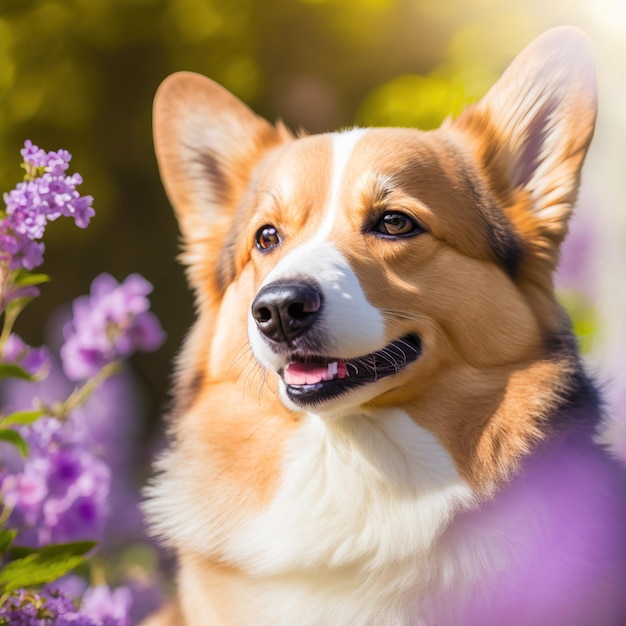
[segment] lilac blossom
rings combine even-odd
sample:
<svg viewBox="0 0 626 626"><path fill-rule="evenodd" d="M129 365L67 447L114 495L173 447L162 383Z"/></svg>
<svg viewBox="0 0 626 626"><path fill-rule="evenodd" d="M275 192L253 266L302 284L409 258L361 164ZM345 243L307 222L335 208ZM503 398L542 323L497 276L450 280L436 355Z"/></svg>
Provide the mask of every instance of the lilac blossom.
<svg viewBox="0 0 626 626"><path fill-rule="evenodd" d="M73 411L66 426L59 432L60 424L52 420L42 421L38 426L38 443L31 438L33 453L45 454L45 446L66 433L73 442L79 442L109 466L112 477L131 477L137 473L137 441L143 407L132 370L124 366L120 372L104 380L85 402ZM103 550L113 550L132 541L143 540L143 519L138 507L138 486L131 478L112 480L108 498L110 510L116 512L115 519L105 525ZM3 381L0 385L0 394L5 412L27 410L31 407L34 396L47 405L52 406L68 397L72 391L73 385L65 376L57 360L52 356L48 378L35 383L19 380ZM25 462L16 449L0 442L0 455L3 464L13 474L22 474ZM51 327L51 335L56 336L55 329L60 329L67 320L67 316L58 314ZM57 342L51 338L48 343L52 345ZM21 480L36 480L30 476Z"/></svg>
<svg viewBox="0 0 626 626"><path fill-rule="evenodd" d="M19 542L33 546L45 545L52 542L101 539L109 514L108 496L110 491L111 475L110 469L94 448L94 438L85 435L84 413L81 420L72 416L64 422L51 418L41 418L31 425L18 428L30 447L29 457L25 460L15 453L3 450L2 460L6 470L0 477L0 494L5 502L13 511L8 521L8 526L20 530ZM71 387L52 360L53 365L48 379L35 384L24 381L5 382L2 387L4 409L12 411L28 409L34 397L39 397L42 401L54 403L69 394Z"/></svg>
<svg viewBox="0 0 626 626"><path fill-rule="evenodd" d="M76 614L74 604L70 596L56 591L45 589L38 593L22 589L12 594L0 608L0 626L8 625L15 626L40 626L47 623L53 624L68 623L58 620L64 615Z"/></svg>
<svg viewBox="0 0 626 626"><path fill-rule="evenodd" d="M112 590L106 585L99 585L97 586L88 588L83 597L81 605L81 612L93 619L96 624L101 624L104 626L130 626L130 611L133 599L131 592L127 587L122 587Z"/></svg>
<svg viewBox="0 0 626 626"><path fill-rule="evenodd" d="M130 626L130 610L132 603L132 597L129 589L123 586L111 591L105 584L87 589L83 597L80 608L76 608L74 601L69 594L55 589L53 584L40 591L20 590L11 595L7 601L0 608L0 626L74 626Z"/></svg>
<svg viewBox="0 0 626 626"><path fill-rule="evenodd" d="M142 518L138 508L138 489L128 477L133 475L138 424L136 417L141 414L141 402L131 370L124 368L121 372L105 380L83 405L76 409L65 424L53 419L40 419L26 436L31 446L31 458L40 458L62 441L75 447L79 445L107 464L116 479L110 482L106 507L100 507L96 512L104 517L104 540L100 545L107 553L144 540ZM49 480L45 464L31 465L16 452L7 455L3 449L0 454L8 471L0 475L0 485L4 484L10 504L16 507L9 521L9 527L22 527L19 543L35 546L48 537L58 535L60 527L75 532L67 539L92 538L78 532L84 530L51 515L63 508L63 498L54 500L52 505L46 506L46 500L53 496L52 483L58 488L71 481L77 468L71 463L63 464L54 480ZM48 378L36 383L17 380L3 383L0 390L4 406L13 412L27 408L35 395L50 405L63 399L72 389L53 356ZM147 580L144 576L124 581L128 591L118 593L113 597L133 595L129 623L136 624L161 605L163 597L159 581L154 578ZM127 624L127 618L101 620L94 612L104 591L100 590L86 605L95 607L86 614L82 606L79 613L64 616L51 623L93 626ZM84 579L67 575L51 585L75 597L83 596L87 583ZM71 506L62 511L63 515L76 513L77 506ZM57 526L51 529L46 526L55 521Z"/></svg>
<svg viewBox="0 0 626 626"><path fill-rule="evenodd" d="M12 333L8 338L4 346L2 357L2 361L6 363L10 363L18 365L31 375L41 379L46 377L50 367L50 361L51 357L49 349L45 346L37 348L31 348L18 336Z"/></svg>
<svg viewBox="0 0 626 626"><path fill-rule="evenodd" d="M61 356L65 373L72 380L81 380L94 376L107 364L122 358L126 358L136 351L152 351L159 347L164 339L164 333L156 317L149 311L150 303L146 296L152 291L152 285L138 274L129 275L120 285L111 275L103 273L92 282L90 296L84 296L75 300L73 306L73 321L64 327L65 343L61 350Z"/></svg>
<svg viewBox="0 0 626 626"><path fill-rule="evenodd" d="M82 184L82 177L77 173L67 175L71 154L65 150L45 152L27 140L21 152L26 170L26 179L4 196L6 207L6 215L0 222L0 259L9 263L11 269L23 268L32 270L43 262L44 245L40 240L43 236L47 223L63 216L72 217L78 227L85 228L95 213L92 207L93 200L92 196L81 196L76 187Z"/></svg>
<svg viewBox="0 0 626 626"><path fill-rule="evenodd" d="M101 540L109 513L108 498L111 480L110 470L106 463L92 452L78 436L71 421L64 423L52 418L41 418L32 425L20 427L20 432L30 446L30 453L20 470L4 474L0 483L0 494L4 502L12 511L8 521L9 527L20 529L20 543L35 546L81 540Z"/></svg>
<svg viewBox="0 0 626 626"><path fill-rule="evenodd" d="M39 296L40 292L38 288L32 285L26 286L18 286L9 282L2 285L0 283L0 312L4 311L9 304L14 301L21 298L35 298ZM3 247L0 243L0 250L4 251Z"/></svg>
<svg viewBox="0 0 626 626"><path fill-rule="evenodd" d="M0 310L6 313L0 360L19 366L35 378L35 382L8 380L1 385L3 414L25 410L19 419L26 421L41 413L55 417L42 417L27 425L12 424L29 446L27 459L21 457L14 446L0 442L0 510L3 515L2 527L17 529L16 544L36 548L46 545L87 540L102 541L112 507L120 515L125 536L120 543L138 540L142 522L137 503L137 488L128 481L111 481L112 472L129 475L133 453L129 443L128 416L137 414L137 400L127 376L111 375L120 370L120 361L138 350L156 350L165 337L157 318L149 310L148 296L153 286L139 275L131 275L120 285L110 275L102 275L93 282L90 297L79 298L74 305L74 320L66 325L62 356L68 379L86 381L75 388L63 374L46 347L30 348L16 335L9 335L14 319L28 300L40 294L36 286L48 277L28 273L43 261L44 245L41 241L48 223L62 216L72 217L78 227L85 228L94 214L91 196L81 197L76 188L83 182L79 174L68 174L71 157L68 151L46 152L27 140L21 152L27 176L14 190L4 195L6 210L0 210ZM129 626L161 603L160 586L154 577L142 577L114 590L104 585L90 587L76 576L67 576L38 592L22 589L0 599L0 626L8 624L19 626ZM120 428L112 427L112 419L118 419ZM80 610L74 605L82 595Z"/></svg>

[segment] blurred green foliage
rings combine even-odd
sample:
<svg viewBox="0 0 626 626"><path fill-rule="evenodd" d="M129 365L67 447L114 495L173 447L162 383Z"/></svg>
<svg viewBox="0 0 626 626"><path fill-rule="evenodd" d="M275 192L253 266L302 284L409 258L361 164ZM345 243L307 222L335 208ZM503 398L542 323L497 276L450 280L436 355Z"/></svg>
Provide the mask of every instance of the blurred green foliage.
<svg viewBox="0 0 626 626"><path fill-rule="evenodd" d="M84 176L83 192L95 196L96 217L85 233L59 221L48 230L45 272L52 276L53 284L45 287L41 306L25 312L20 330L31 343L42 342L45 314L85 292L94 276L107 270L120 279L137 270L155 284L153 307L170 336L164 350L136 361L157 413L162 411L171 359L192 319L192 304L177 262L177 228L160 183L151 143L151 102L157 86L171 72L184 69L205 73L231 90L261 114L313 132L357 124L408 125L429 128L483 94L512 56L544 28L531 17L537 12L538 0L63 0L0 0L0 189L9 190L20 178L19 149L26 137L47 150L65 147L75 156L71 168Z"/></svg>

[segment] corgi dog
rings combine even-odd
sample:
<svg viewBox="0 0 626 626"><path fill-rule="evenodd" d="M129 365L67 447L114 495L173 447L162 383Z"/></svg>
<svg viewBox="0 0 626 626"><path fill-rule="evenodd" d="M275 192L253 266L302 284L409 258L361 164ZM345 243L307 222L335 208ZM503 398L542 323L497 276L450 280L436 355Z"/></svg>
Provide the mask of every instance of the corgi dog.
<svg viewBox="0 0 626 626"><path fill-rule="evenodd" d="M596 79L588 38L574 27L548 31L522 52L483 98L437 129L357 128L327 134L294 136L282 123L273 126L212 80L185 71L166 78L155 97L154 134L159 169L184 239L183 261L196 298L197 318L179 357L168 448L158 461L144 508L154 533L177 554L176 598L149 625L446 626L618 626L626 624L626 485L623 471L594 440L601 416L599 394L583 366L568 319L555 296L553 278L596 119Z"/></svg>

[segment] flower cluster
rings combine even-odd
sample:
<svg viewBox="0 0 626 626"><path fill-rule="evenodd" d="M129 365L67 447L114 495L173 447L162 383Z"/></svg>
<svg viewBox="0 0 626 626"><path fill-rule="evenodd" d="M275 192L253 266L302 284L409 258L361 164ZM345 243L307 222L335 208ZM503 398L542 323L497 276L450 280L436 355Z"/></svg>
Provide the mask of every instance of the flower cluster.
<svg viewBox="0 0 626 626"><path fill-rule="evenodd" d="M55 543L84 540L100 541L109 515L108 499L111 477L108 465L91 450L89 445L81 436L72 418L64 422L51 418L43 417L30 426L22 426L20 430L30 449L30 453L19 472L8 473L0 483L0 492L6 506L13 511L9 521L10 526L21 529L20 543L35 547Z"/></svg>
<svg viewBox="0 0 626 626"><path fill-rule="evenodd" d="M54 624L59 624L59 617L73 613L76 609L69 595L44 589L40 594L25 590L21 590L10 597L0 609L0 624L6 623L16 626L38 626L44 620L54 620Z"/></svg>
<svg viewBox="0 0 626 626"><path fill-rule="evenodd" d="M136 351L150 351L159 347L165 335L147 300L153 285L135 273L120 284L106 273L93 280L90 295L74 301L74 318L63 327L66 343L60 348L65 376L55 355L45 346L31 349L12 329L23 308L40 294L37 286L48 281L48 276L30 271L42 262L44 231L48 222L62 216L72 217L79 227L86 227L93 214L91 197L81 197L75 189L82 181L78 174L66 174L71 156L67 151L45 152L27 140L22 151L26 180L5 196L6 212L0 211L0 388L3 406L0 411L0 626L131 626L161 603L160 587L153 575L133 576L118 568L117 580L126 584L112 591L107 585L89 586L90 571L106 575L106 561L98 563L97 544L121 546L139 539L141 526L136 489L126 481L112 481L113 472L128 476L133 452L129 447L131 416L137 415L137 401L129 371L122 363ZM121 515L122 539L106 529L112 508ZM81 576L66 575L80 566Z"/></svg>
<svg viewBox="0 0 626 626"><path fill-rule="evenodd" d="M74 601L69 594L59 591L50 586L45 588L39 593L23 590L13 595L0 609L0 626L8 625L15 626L40 626L44 624L59 626L130 626L130 610L132 603L132 598L128 589L122 587L112 591L105 584L87 589L82 599L80 610L75 607Z"/></svg>
<svg viewBox="0 0 626 626"><path fill-rule="evenodd" d="M24 268L31 270L43 263L44 244L40 240L43 236L47 223L61 216L72 217L79 228L85 228L94 214L92 196L81 196L76 188L83 182L80 174L67 175L71 154L65 150L45 152L27 140L21 152L27 174L26 179L4 196L6 207L6 215L0 221L0 259L9 262L11 269Z"/></svg>
<svg viewBox="0 0 626 626"><path fill-rule="evenodd" d="M12 363L17 365L24 369L27 373L34 377L43 378L47 375L50 365L50 351L45 345L38 348L30 348L17 334L10 334L5 344L2 357L5 363Z"/></svg>
<svg viewBox="0 0 626 626"><path fill-rule="evenodd" d="M164 337L163 331L156 317L148 310L150 305L146 296L152 291L152 285L138 274L129 275L121 285L110 274L102 274L92 282L90 296L81 297L74 301L72 322L64 327L65 343L61 351L65 374L72 380L81 380L93 376L106 365L118 359L125 358L136 351L152 351L162 344Z"/></svg>
<svg viewBox="0 0 626 626"><path fill-rule="evenodd" d="M104 412L109 429L111 412L121 409L100 400L99 389L89 392L90 397L81 397L86 386L69 395L67 403L72 409L64 412L62 403L56 402L46 405L44 393L38 402L46 413L68 414L63 421L50 417L42 417L32 424L22 426L18 429L30 450L27 460L13 460L11 471L0 475L0 495L6 506L13 511L9 519L10 526L21 529L20 543L36 546L76 540L101 540L109 512L108 501L111 480L109 467L94 450L102 451L107 438L92 431L98 424L92 420L91 430L83 426L92 416ZM97 376L104 366L140 350L153 350L162 343L164 334L156 317L148 310L149 302L146 296L152 289L150 283L138 275L131 275L121 285L109 275L101 275L92 283L91 296L77 299L74 304L74 319L65 326L67 341L61 349L64 368L69 379L83 379ZM51 357L47 348L31 349L16 335L12 334L6 343L3 357L5 361L18 363L31 374L50 368ZM15 410L25 410L19 399L15 402L15 391L23 390L22 399L31 398L35 390L32 384L16 381L7 397ZM115 400L123 391L113 377L102 382L102 391ZM51 387L62 390L64 386L57 372Z"/></svg>

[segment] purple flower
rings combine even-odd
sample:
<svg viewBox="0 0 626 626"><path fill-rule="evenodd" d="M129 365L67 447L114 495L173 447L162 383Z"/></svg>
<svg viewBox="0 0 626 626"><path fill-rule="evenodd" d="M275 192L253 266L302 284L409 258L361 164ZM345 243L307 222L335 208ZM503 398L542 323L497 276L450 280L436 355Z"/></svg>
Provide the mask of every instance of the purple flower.
<svg viewBox="0 0 626 626"><path fill-rule="evenodd" d="M55 175L62 175L68 168L71 155L68 151L62 150L48 153L34 145L30 140L26 140L24 146L20 151L24 162L24 166L29 176L35 177L40 173L48 171Z"/></svg>
<svg viewBox="0 0 626 626"><path fill-rule="evenodd" d="M3 195L6 206L6 217L0 220L0 259L8 263L12 269L23 268L32 270L43 262L44 243L38 242L43 236L47 223L63 216L72 217L78 227L85 228L94 214L92 196L81 196L77 188L83 181L79 174L66 175L72 155L64 149L47 153L27 140L21 152L24 159L24 166L27 173L25 182L18 183L15 189Z"/></svg>
<svg viewBox="0 0 626 626"><path fill-rule="evenodd" d="M81 607L77 609L70 595L55 589L51 585L38 592L22 589L12 594L0 609L0 625L23 626L91 626L130 626L130 619L129 615L132 599L130 590L122 586L112 591L105 585L89 588L84 594Z"/></svg>
<svg viewBox="0 0 626 626"><path fill-rule="evenodd" d="M7 600L0 608L0 625L8 624L12 626L40 626L44 624L60 624L59 618L65 615L75 614L75 607L70 596L54 590L44 589L40 592L36 592L29 590L22 589L11 594Z"/></svg>
<svg viewBox="0 0 626 626"><path fill-rule="evenodd" d="M38 288L34 286L18 286L14 284L9 280L8 284L0 285L0 312L4 311L11 302L20 298L34 298L39 296L40 292ZM0 250L4 250L4 249L0 242Z"/></svg>
<svg viewBox="0 0 626 626"><path fill-rule="evenodd" d="M101 540L109 514L108 498L111 480L111 474L108 465L91 451L76 431L72 422L62 423L52 418L42 418L30 426L21 427L20 432L30 445L30 454L21 467L5 473L0 480L0 493L5 503L13 511L8 521L8 526L20 530L19 541L23 544L36 546L82 540Z"/></svg>
<svg viewBox="0 0 626 626"><path fill-rule="evenodd" d="M4 476L0 485L0 492L3 496L5 505L11 509L16 509L20 512L25 523L32 525L36 523L43 502L48 492L45 479L40 473L28 471L18 474L10 474L8 473Z"/></svg>
<svg viewBox="0 0 626 626"><path fill-rule="evenodd" d="M105 585L96 586L88 588L83 597L81 607L81 612L92 619L95 623L104 626L130 626L130 612L133 598L130 590L125 587L120 587L114 590Z"/></svg>
<svg viewBox="0 0 626 626"><path fill-rule="evenodd" d="M25 344L21 338L15 334L11 334L8 338L5 344L2 356L2 361L6 363L10 363L18 365L31 375L41 379L45 378L49 372L51 357L50 352L46 346L42 346L38 348L32 348Z"/></svg>
<svg viewBox="0 0 626 626"><path fill-rule="evenodd" d="M84 296L75 300L73 306L73 321L65 326L64 331L66 342L61 349L61 356L65 373L72 380L80 380L94 376L107 364L119 359L128 357L136 351L152 351L159 347L164 339L164 333L156 317L149 311L150 303L146 296L152 291L152 285L138 274L129 275L121 285L111 276L105 273L97 277L92 283L90 296Z"/></svg>
<svg viewBox="0 0 626 626"><path fill-rule="evenodd" d="M39 420L36 426L36 435L28 436L32 455L44 456L48 446L57 447L60 441L80 445L106 463L113 477L108 497L108 508L98 508L103 514L108 510L117 512L115 517L107 521L103 541L103 548L110 551L130 542L143 540L143 521L138 506L137 468L141 466L141 455L137 447L140 426L144 408L131 368L123 368L119 373L106 379L82 405L75 409L65 425L55 420ZM45 380L34 383L20 380L3 380L0 384L0 396L3 401L3 413L31 409L33 398L38 398L48 405L64 400L71 392L73 386L63 374L59 363L53 357L49 375ZM10 473L22 475L26 463L14 447L0 443L0 466L4 465ZM31 543L37 543L39 536L33 531L29 531ZM12 478L7 483L13 490L19 487ZM66 318L57 321L59 331ZM36 516L41 515L41 506L34 511Z"/></svg>

